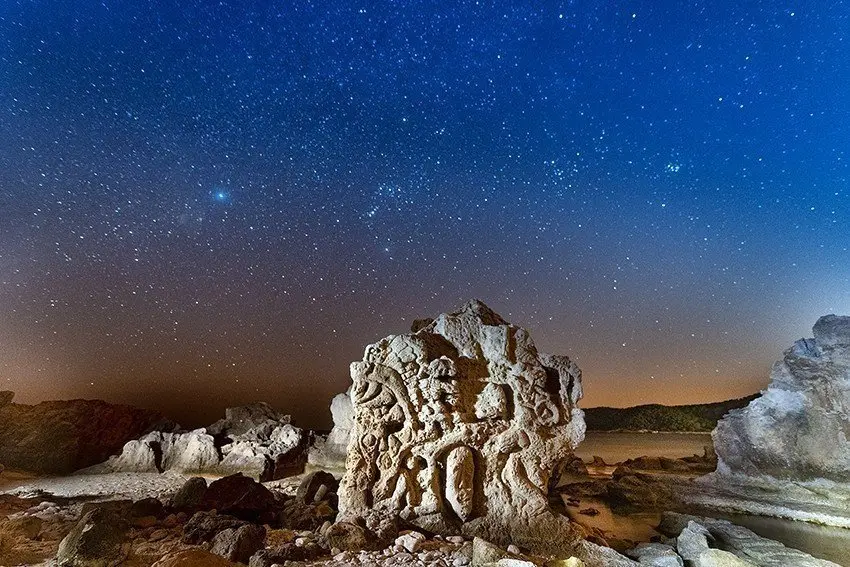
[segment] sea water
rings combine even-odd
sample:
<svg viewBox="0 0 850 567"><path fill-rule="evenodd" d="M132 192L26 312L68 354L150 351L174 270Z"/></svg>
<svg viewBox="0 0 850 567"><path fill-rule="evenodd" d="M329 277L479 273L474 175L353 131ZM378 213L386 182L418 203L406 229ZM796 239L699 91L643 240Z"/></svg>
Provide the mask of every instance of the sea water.
<svg viewBox="0 0 850 567"><path fill-rule="evenodd" d="M610 464L642 456L679 458L696 454L702 455L705 445L711 445L711 434L693 433L588 432L585 439L576 450L576 454L585 461L591 460L593 456L598 456ZM751 530L761 536L781 542L787 546L798 549L819 558L830 560L846 567L850 567L850 530L776 518L741 514L727 514L704 510L694 510L693 514L728 519ZM660 513L640 513L621 516L613 513L603 502L592 499L583 499L582 507L591 506L599 510L601 514L592 518L577 514L577 510L571 509L570 516L581 523L595 526L626 539L646 541L653 535L660 519Z"/></svg>
<svg viewBox="0 0 850 567"><path fill-rule="evenodd" d="M611 464L642 456L679 458L696 454L702 455L706 445L712 445L711 436L707 433L644 433L622 432L592 432L587 432L585 439L577 448L575 452L582 460L589 461L594 456L599 456L607 463Z"/></svg>

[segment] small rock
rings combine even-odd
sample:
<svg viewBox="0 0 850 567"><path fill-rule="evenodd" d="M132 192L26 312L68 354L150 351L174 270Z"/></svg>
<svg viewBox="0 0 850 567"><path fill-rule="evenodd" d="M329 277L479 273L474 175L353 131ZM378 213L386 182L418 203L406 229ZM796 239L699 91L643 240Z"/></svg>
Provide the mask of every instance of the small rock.
<svg viewBox="0 0 850 567"><path fill-rule="evenodd" d="M693 562L693 567L758 567L754 564L744 560L729 552L718 549L707 549L700 554Z"/></svg>
<svg viewBox="0 0 850 567"><path fill-rule="evenodd" d="M472 543L472 555L471 562L473 566L485 565L489 563L494 563L507 556L507 552L494 544L481 538L475 537Z"/></svg>
<svg viewBox="0 0 850 567"><path fill-rule="evenodd" d="M315 494L312 501L315 502L321 502L330 491L327 485L323 484L318 488Z"/></svg>
<svg viewBox="0 0 850 567"><path fill-rule="evenodd" d="M152 567L232 567L232 563L224 558L201 549L193 549L170 553L152 565Z"/></svg>
<svg viewBox="0 0 850 567"><path fill-rule="evenodd" d="M465 542L465 538L462 536L453 535L455 536L448 536L444 539L448 542L457 545L461 545Z"/></svg>
<svg viewBox="0 0 850 567"><path fill-rule="evenodd" d="M422 543L427 540L426 536L416 531L411 531L398 537L395 541L395 545L401 547L410 553L414 553L418 551Z"/></svg>
<svg viewBox="0 0 850 567"><path fill-rule="evenodd" d="M712 537L707 529L703 526L693 521L689 521L688 525L679 535L676 540L677 552L685 561L693 561L697 559L703 551L709 548L708 541Z"/></svg>
<svg viewBox="0 0 850 567"><path fill-rule="evenodd" d="M579 514L590 516L596 516L600 514L599 510L595 508L591 507L583 509L579 510Z"/></svg>
<svg viewBox="0 0 850 567"><path fill-rule="evenodd" d="M152 532L149 537L149 541L153 542L160 541L167 538L171 532L166 529L159 529Z"/></svg>
<svg viewBox="0 0 850 567"><path fill-rule="evenodd" d="M516 545L510 544L507 548L507 552L513 554L518 555L521 553L519 549Z"/></svg>

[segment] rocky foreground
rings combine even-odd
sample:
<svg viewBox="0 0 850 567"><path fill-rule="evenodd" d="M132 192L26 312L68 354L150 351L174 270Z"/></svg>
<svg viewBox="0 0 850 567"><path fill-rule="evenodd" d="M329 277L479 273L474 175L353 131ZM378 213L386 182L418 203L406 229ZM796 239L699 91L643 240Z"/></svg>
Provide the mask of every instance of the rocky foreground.
<svg viewBox="0 0 850 567"><path fill-rule="evenodd" d="M850 362L850 318L826 318L815 327L816 341L797 343L774 373L774 381L765 396L729 416L714 436L718 451L681 459L644 457L610 465L597 458L585 464L572 453L584 435L581 371L565 356L540 353L526 330L510 324L482 303L474 300L455 312L416 322L409 334L392 335L367 347L362 360L352 364L352 387L333 401L334 431L310 449L311 436L265 404L229 409L225 418L202 430L182 431L172 425L153 429L143 418L125 421L114 436L98 437L92 446L102 450L142 427L143 435L130 439L107 460L70 476L31 479L5 471L0 482L12 483L0 502L0 564L72 567L246 565L253 567L324 565L550 566L763 567L830 567L835 565L761 537L726 521L680 514L696 499L744 475L772 495L790 484L835 503L833 487L846 484L843 393ZM652 512L663 519L651 541L633 540L592 525L601 505L623 514ZM793 453L790 442L813 433L802 423L809 418L839 451ZM794 465L790 471L775 466L778 458ZM35 453L41 463L50 457L48 448ZM91 405L105 415L130 415ZM764 424L777 422L776 433ZM303 475L308 457L313 466ZM8 409L10 396L0 397Z"/></svg>
<svg viewBox="0 0 850 567"><path fill-rule="evenodd" d="M262 484L238 474L211 481L199 477L189 478L180 487L135 500L125 499L92 502L88 497L67 498L21 490L19 496L0 495L0 548L0 564L86 567L124 565L132 567L207 566L247 565L253 567L321 565L334 566L379 566L426 565L447 567L480 566L525 567L679 566L690 565L700 567L761 566L831 567L835 565L773 542L726 521L665 512L654 541L641 543L618 541L622 554L608 547L608 540L615 542L615 535L580 527L586 543L577 549L582 558L540 554L514 545L502 546L478 537L444 536L397 523L395 536L381 539L362 522L337 522L338 480L321 470L300 476L298 482L280 481ZM132 493L132 474L122 473L116 475L67 477L65 487L70 490L73 478L112 482L116 493ZM175 475L163 475L171 480L159 486L174 486ZM580 498L571 496L571 505L582 506Z"/></svg>

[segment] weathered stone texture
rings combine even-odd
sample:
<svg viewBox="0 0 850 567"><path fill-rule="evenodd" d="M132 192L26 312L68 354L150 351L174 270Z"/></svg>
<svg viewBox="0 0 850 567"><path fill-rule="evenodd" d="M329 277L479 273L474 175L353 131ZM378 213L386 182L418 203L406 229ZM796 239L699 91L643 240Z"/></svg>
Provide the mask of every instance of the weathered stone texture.
<svg viewBox="0 0 850 567"><path fill-rule="evenodd" d="M581 396L581 372L567 357L539 354L527 330L509 324L481 302L473 300L455 313L443 314L414 333L391 336L367 347L362 361L351 364L354 419L340 496L341 518L365 517L368 526L376 531L387 518L400 517L427 530L447 533L461 531L499 541L527 541L532 544L548 538L568 539L568 523L548 510L547 487L550 476L565 461L571 459L574 447L584 438L583 414L576 405Z"/></svg>

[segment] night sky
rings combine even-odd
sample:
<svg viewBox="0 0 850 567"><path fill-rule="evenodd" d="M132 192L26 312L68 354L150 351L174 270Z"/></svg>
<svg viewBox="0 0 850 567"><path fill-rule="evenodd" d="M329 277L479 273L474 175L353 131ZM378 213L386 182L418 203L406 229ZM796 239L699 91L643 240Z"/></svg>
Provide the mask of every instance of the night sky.
<svg viewBox="0 0 850 567"><path fill-rule="evenodd" d="M293 414L302 425L326 425L330 396L348 387L348 363L361 357L365 344L478 297L515 324L529 328L540 349L571 355L584 370L586 406L713 401L755 392L767 384L769 365L823 313L850 314L850 16L844 2L469 2L261 2L9 0L0 2L0 388L17 391L17 401L85 397L159 408L187 424L210 422L227 406L263 399Z"/></svg>

